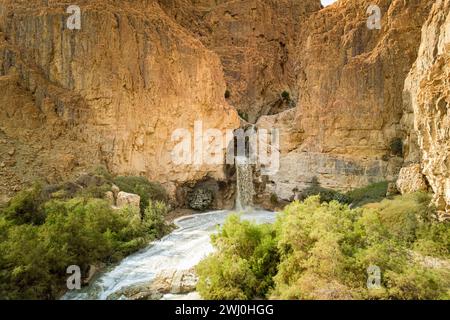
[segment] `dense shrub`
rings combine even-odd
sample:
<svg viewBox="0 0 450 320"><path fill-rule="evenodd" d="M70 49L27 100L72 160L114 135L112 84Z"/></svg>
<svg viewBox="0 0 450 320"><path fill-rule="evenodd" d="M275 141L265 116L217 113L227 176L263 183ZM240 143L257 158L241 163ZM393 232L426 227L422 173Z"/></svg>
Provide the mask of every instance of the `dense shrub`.
<svg viewBox="0 0 450 320"><path fill-rule="evenodd" d="M334 190L322 187L321 186L317 178L313 178L311 185L307 188L300 192L298 198L302 201L312 196L316 196L316 195L320 196L320 200L323 202L329 202L335 200L341 203L349 203L350 199L346 195Z"/></svg>
<svg viewBox="0 0 450 320"><path fill-rule="evenodd" d="M365 187L356 189L350 191L345 194L348 199L348 203L351 203L353 207L357 207L362 206L366 204L374 202L378 202L386 198L388 187L388 181L383 181L381 182L375 183Z"/></svg>
<svg viewBox="0 0 450 320"><path fill-rule="evenodd" d="M168 212L167 206L163 202L155 201L157 202L150 201L148 207L145 209L143 219L143 224L146 232L150 234L153 238L161 238L172 230L172 226L166 224L165 219Z"/></svg>
<svg viewBox="0 0 450 320"><path fill-rule="evenodd" d="M159 183L153 182L148 181L145 177L129 176L120 176L113 179L114 182L122 191L139 195L141 198L140 207L142 213L148 206L150 200L156 201L167 202L168 198L167 194L165 190Z"/></svg>
<svg viewBox="0 0 450 320"><path fill-rule="evenodd" d="M7 206L3 209L2 214L8 218L12 220L17 224L41 224L45 219L45 214L41 207L42 205L47 199L43 192L42 186L37 183L30 188L20 192L14 197L10 200Z"/></svg>
<svg viewBox="0 0 450 320"><path fill-rule="evenodd" d="M302 202L295 201L280 214L274 226L259 226L246 222L240 222L235 216L228 221L218 235L213 237L213 243L217 250L199 265L198 272L200 277L199 292L206 298L253 298L261 296L280 299L448 299L450 292L450 275L447 268L429 268L425 262L430 254L448 263L450 243L450 224L433 221L433 209L429 208L430 196L418 193L372 204L362 208L353 209L336 201L322 203L317 195ZM367 289L367 269L370 265L381 269L381 288ZM264 273L254 273L254 261L262 262ZM265 241L256 241L258 234L266 234ZM265 283L259 291L256 283ZM255 242L260 250L253 250ZM422 249L433 248L431 252ZM271 243L263 247L261 243Z"/></svg>
<svg viewBox="0 0 450 320"><path fill-rule="evenodd" d="M68 185L42 188L38 185L30 189L17 194L0 214L0 299L49 299L56 298L64 292L67 266L78 265L85 273L91 264L102 262L110 263L115 262L146 245L149 241L164 236L170 229L164 220L168 210L163 202L149 202L142 217L138 209L128 207L118 210L112 208L108 202L80 190L88 190L89 186L104 187L103 182L93 183L91 177L82 177L86 183L79 181L74 185L84 185L82 189L72 188Z"/></svg>
<svg viewBox="0 0 450 320"><path fill-rule="evenodd" d="M200 278L197 289L205 299L249 299L253 297L264 297L272 286L278 260L275 238L275 233L271 225L258 226L246 221L241 222L235 214L228 218L219 234L212 236L212 242L218 251L201 262L196 268Z"/></svg>

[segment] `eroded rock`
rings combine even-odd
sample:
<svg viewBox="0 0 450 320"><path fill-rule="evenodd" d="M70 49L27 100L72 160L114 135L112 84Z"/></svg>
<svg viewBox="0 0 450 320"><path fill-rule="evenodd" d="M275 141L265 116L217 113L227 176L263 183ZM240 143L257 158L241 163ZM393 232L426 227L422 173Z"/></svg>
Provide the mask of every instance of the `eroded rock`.
<svg viewBox="0 0 450 320"><path fill-rule="evenodd" d="M119 208L131 207L139 210L140 208L140 201L141 199L139 195L128 193L121 191L120 193L119 191L116 201L116 206Z"/></svg>

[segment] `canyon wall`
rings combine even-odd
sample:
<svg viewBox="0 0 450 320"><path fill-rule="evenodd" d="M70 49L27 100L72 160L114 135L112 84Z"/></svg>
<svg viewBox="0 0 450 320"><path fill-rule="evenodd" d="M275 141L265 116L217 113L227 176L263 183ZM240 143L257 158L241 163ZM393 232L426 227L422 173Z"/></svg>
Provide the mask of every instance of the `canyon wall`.
<svg viewBox="0 0 450 320"><path fill-rule="evenodd" d="M408 137L413 146L407 156L408 161L421 163L422 172L427 179L435 196L434 200L441 218L448 217L450 212L450 75L450 0L437 0L434 4L429 16L422 29L422 39L417 60L409 74L405 84L404 96L405 106L404 123L409 124L410 132Z"/></svg>
<svg viewBox="0 0 450 320"><path fill-rule="evenodd" d="M321 9L320 0L249 0L245 1L235 0L223 0L219 1L205 0L200 1L190 0L160 0L161 5L177 22L195 35L207 47L220 57L229 93L229 102L239 111L242 116L251 122L255 122L260 116L296 106L285 102L280 95L285 91L289 92L294 103L298 95L296 85L298 68L296 64L297 40L311 14Z"/></svg>
<svg viewBox="0 0 450 320"><path fill-rule="evenodd" d="M323 187L345 190L384 180L395 180L403 161L402 147L396 147L405 136L401 123L403 111L402 92L405 79L416 58L421 39L420 31L434 1L371 1L381 9L381 29L368 29L367 3L363 1L341 0L335 4L312 14L300 34L297 48L298 98L296 111L286 111L279 115L262 117L258 123L259 127L277 126L281 132L281 167L279 173L269 178L267 191L275 193L282 199L289 200L296 196L296 191L304 189L316 177Z"/></svg>
<svg viewBox="0 0 450 320"><path fill-rule="evenodd" d="M372 0L381 10L381 29L369 29L367 25L369 3L357 0L342 0L323 9L319 0L134 0L76 1L81 9L81 30L69 30L65 24L69 15L65 11L72 1L0 0L0 202L38 177L54 183L100 164L117 174L141 175L162 182L173 197L181 187L185 192L199 181L226 180L230 178L224 165L174 165L171 153L176 143L171 138L175 129L184 128L193 133L194 121L202 120L204 129L215 128L223 131L238 128L244 119L256 123L258 128L280 129L280 171L268 177L258 177L260 198L275 194L281 199L290 200L317 178L322 187L345 190L384 180L395 181L401 167L418 164L435 194L435 201L441 213L450 208L450 176L448 172L448 80L449 0Z"/></svg>
<svg viewBox="0 0 450 320"><path fill-rule="evenodd" d="M172 133L178 128L192 129L195 120L202 120L205 128L232 129L239 127L238 113L224 99L226 86L219 58L165 14L156 1L78 1L81 11L81 30L66 29L66 9L73 1L15 1L1 0L0 7L1 47L0 52L0 84L2 88L0 119L1 149L2 181L0 194L11 193L10 185L18 184L16 189L39 176L54 183L92 165L103 164L116 174L146 175L149 179L160 181L173 193L178 183L210 177L224 179L223 166L178 166L173 163L170 152L177 141L171 141Z"/></svg>

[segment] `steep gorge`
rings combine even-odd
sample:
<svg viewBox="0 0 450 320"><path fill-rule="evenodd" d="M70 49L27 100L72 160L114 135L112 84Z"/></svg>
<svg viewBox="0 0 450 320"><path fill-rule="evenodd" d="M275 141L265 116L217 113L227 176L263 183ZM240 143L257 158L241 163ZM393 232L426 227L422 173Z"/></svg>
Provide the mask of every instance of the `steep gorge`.
<svg viewBox="0 0 450 320"><path fill-rule="evenodd" d="M24 1L0 0L0 194L6 198L36 178L45 178L52 184L101 163L114 173L140 175L162 182L173 197L182 184L206 179L227 180L223 166L175 166L169 154L174 145L170 135L178 128L193 129L194 121L202 119L204 128L237 129L241 123L238 112L260 128L278 128L280 132L281 166L277 174L263 178L260 196L267 198L272 194L283 200L291 200L315 178L325 187L346 190L382 180L396 180L400 167L419 162L436 196L436 202L441 212L449 211L450 191L448 164L448 84L449 0L372 0L382 11L381 30L367 29L367 1L341 0L329 7L322 8L319 0L302 1L288 0L185 0L77 1L82 10L82 30L65 29L66 9L73 1ZM403 140L403 153L391 149L392 142ZM282 91L290 93L289 104L281 98Z"/></svg>

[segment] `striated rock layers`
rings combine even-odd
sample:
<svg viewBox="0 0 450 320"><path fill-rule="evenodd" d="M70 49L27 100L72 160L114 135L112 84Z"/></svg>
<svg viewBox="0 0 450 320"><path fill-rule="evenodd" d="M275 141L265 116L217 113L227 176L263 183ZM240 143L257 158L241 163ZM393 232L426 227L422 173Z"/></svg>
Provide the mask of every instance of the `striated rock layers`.
<svg viewBox="0 0 450 320"><path fill-rule="evenodd" d="M429 16L422 29L422 42L420 46L418 57L406 81L404 94L405 108L404 122L413 126L414 130L410 131L409 139L413 141L412 146L407 158L411 161L420 161L422 165L422 172L426 177L435 195L435 203L441 216L450 216L450 77L450 0L437 0L434 4Z"/></svg>
<svg viewBox="0 0 450 320"><path fill-rule="evenodd" d="M255 121L259 116L272 113L295 106L295 101L297 97L297 83L298 68L296 64L297 40L309 16L322 8L319 0L202 0L160 0L161 6L181 25L190 31L210 49L220 57L222 64L228 89L230 93L229 101L246 118L251 122ZM292 99L291 103L282 100L281 94L285 91L289 92Z"/></svg>
<svg viewBox="0 0 450 320"><path fill-rule="evenodd" d="M179 182L201 179L206 176L220 179L224 177L222 166L175 166L170 152L176 142L171 139L172 133L178 128L192 129L195 120L202 120L204 128L233 129L239 127L239 119L235 110L225 101L224 94L226 87L219 58L194 37L165 14L156 1L78 1L81 11L81 30L66 29L66 9L73 1L20 1L1 0L0 5L0 140L1 186L0 195L11 192L10 186L17 183L17 187L38 177L45 177L51 182L57 181L91 165L104 164L114 173L142 175L164 183L171 193ZM14 156L3 151L15 150Z"/></svg>
<svg viewBox="0 0 450 320"><path fill-rule="evenodd" d="M421 170L436 195L435 200L441 213L450 209L449 136L449 0L370 0L381 9L381 29L368 29L368 2L356 0L340 0L332 6L322 8L319 0L128 0L77 0L81 10L81 30L66 29L67 8L73 1L0 0L0 200L36 178L45 178L50 182L56 182L94 165L105 164L113 173L140 175L162 182L173 197L190 192L183 187L227 178L223 165L175 165L170 152L176 143L170 138L177 128L186 128L193 134L194 121L203 120L203 128L234 129L240 126L239 114L260 128L278 128L280 132L280 170L272 176L260 177L256 189L261 194L275 193L280 200L289 200L316 177L323 187L345 190L383 180L396 180L401 167L415 164L414 177Z"/></svg>
<svg viewBox="0 0 450 320"><path fill-rule="evenodd" d="M420 43L420 31L434 1L371 1L381 7L381 30L367 28L367 5L365 1L342 0L311 15L300 34L297 54L298 92L297 107L295 111L289 110L277 115L262 117L258 123L259 128L275 126L280 129L282 158L280 172L269 179L267 190L287 200L292 199L296 189L302 190L316 177L323 187L346 190L382 180L395 180L403 161L401 148L393 148L396 142L404 138L401 122L403 112L402 93L405 79L415 60Z"/></svg>

